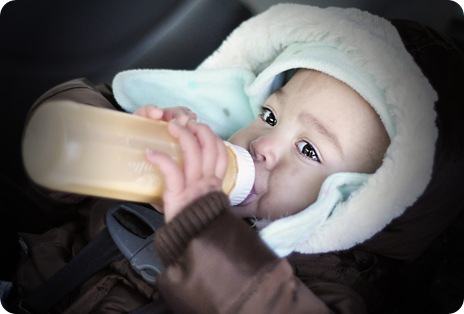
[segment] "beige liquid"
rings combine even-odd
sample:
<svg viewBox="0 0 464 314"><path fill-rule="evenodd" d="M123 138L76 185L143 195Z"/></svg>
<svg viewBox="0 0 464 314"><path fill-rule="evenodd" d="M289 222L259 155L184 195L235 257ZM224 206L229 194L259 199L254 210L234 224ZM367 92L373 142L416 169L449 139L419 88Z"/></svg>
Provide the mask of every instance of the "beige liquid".
<svg viewBox="0 0 464 314"><path fill-rule="evenodd" d="M131 201L152 202L159 200L162 196L164 185L163 179L157 168L146 161L145 152L149 149L166 153L181 165L181 151L176 139L169 134L166 122L152 120L126 113L84 105L68 101L46 103L36 110L27 124L23 138L23 160L27 173L34 182L47 188L55 190ZM234 189L237 177L238 169L235 155L227 145L229 158L228 172L223 184L224 191L228 194Z"/></svg>

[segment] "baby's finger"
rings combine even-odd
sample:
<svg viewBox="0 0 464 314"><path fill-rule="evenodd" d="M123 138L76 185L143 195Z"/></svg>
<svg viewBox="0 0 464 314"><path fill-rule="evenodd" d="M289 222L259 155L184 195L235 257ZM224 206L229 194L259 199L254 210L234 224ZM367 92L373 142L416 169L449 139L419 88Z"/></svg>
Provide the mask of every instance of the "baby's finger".
<svg viewBox="0 0 464 314"><path fill-rule="evenodd" d="M178 193L182 192L185 187L185 182L183 173L178 163L169 156L163 153L150 151L146 151L146 158L150 163L155 165L159 170L163 176L165 185L164 189L164 193Z"/></svg>
<svg viewBox="0 0 464 314"><path fill-rule="evenodd" d="M218 142L222 143L222 140L216 135L212 131L207 125L190 120L187 125L187 128L191 130L197 137L202 151L202 165L203 175L215 175L216 170L217 156L217 144Z"/></svg>
<svg viewBox="0 0 464 314"><path fill-rule="evenodd" d="M179 124L178 119L171 121L168 126L170 132L173 136L177 138L181 147L183 159L184 173L186 182L191 182L199 179L201 175L202 167L201 169L202 161L202 152L198 140L194 134L188 129L184 126Z"/></svg>
<svg viewBox="0 0 464 314"><path fill-rule="evenodd" d="M178 116L174 119L177 124L183 127L186 127L188 122L192 120L189 116L185 115L182 115Z"/></svg>
<svg viewBox="0 0 464 314"><path fill-rule="evenodd" d="M165 109L165 112L162 120L169 121L173 119L178 119L184 116L190 119L196 120L197 119L197 115L188 108L186 107L178 106L180 107L174 107Z"/></svg>
<svg viewBox="0 0 464 314"><path fill-rule="evenodd" d="M161 120L163 116L163 111L162 109L152 105L144 105L136 110L133 114L144 117L156 120Z"/></svg>

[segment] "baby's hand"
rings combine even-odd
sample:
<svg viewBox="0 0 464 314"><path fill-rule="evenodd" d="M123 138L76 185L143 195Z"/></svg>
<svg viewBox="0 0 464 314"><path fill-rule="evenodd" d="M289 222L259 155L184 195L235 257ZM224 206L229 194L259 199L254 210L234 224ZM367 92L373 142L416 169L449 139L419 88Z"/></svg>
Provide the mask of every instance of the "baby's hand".
<svg viewBox="0 0 464 314"><path fill-rule="evenodd" d="M171 121L168 126L171 134L178 139L181 146L183 158L183 168L167 155L157 152L147 152L146 157L148 161L158 166L165 180L165 186L163 196L163 211L167 222L183 210L190 203L200 197L214 191L218 191L222 190L222 184L227 168L228 160L226 148L221 138L214 134L210 128L206 125L195 121L183 114L181 117Z"/></svg>
<svg viewBox="0 0 464 314"><path fill-rule="evenodd" d="M190 119L197 120L197 115L188 108L186 107L180 106L168 108L159 108L153 105L144 105L146 106L139 107L133 114L156 120L169 121L173 119L180 118L183 116L187 116Z"/></svg>

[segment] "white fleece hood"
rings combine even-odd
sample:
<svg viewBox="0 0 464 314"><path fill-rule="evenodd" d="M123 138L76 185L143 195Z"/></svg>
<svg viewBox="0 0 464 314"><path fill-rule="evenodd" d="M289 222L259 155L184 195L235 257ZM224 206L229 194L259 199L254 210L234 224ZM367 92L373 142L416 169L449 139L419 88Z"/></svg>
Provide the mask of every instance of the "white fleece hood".
<svg viewBox="0 0 464 314"><path fill-rule="evenodd" d="M119 73L112 82L116 99L125 110L132 111L139 106L150 103L163 107L182 105L190 107L219 134L225 138L251 121L259 112L259 108L271 93L280 86L279 74L289 69L306 68L318 70L340 79L357 91L372 105L383 121L391 140L381 167L372 175L345 173L332 175L324 182L317 202L299 213L267 224L260 230L261 237L281 257L294 251L304 253L318 253L348 249L370 238L397 217L421 195L430 180L437 134L434 106L436 94L405 48L395 28L388 21L358 9L324 8L293 4L279 4L241 24L223 43L219 48L194 71L146 70L132 70Z"/></svg>

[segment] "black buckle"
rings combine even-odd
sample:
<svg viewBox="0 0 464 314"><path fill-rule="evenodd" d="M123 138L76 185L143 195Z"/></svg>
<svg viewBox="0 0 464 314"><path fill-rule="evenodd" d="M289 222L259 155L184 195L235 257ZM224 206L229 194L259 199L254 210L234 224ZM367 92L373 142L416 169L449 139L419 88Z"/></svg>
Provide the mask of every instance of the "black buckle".
<svg viewBox="0 0 464 314"><path fill-rule="evenodd" d="M156 277L162 272L164 268L160 259L154 247L153 241L156 232L164 223L163 215L152 209L142 206L129 203L124 203L110 207L107 212L106 217L107 227L112 238L121 252L127 259L134 270L144 278L148 282L153 284L156 283Z"/></svg>

